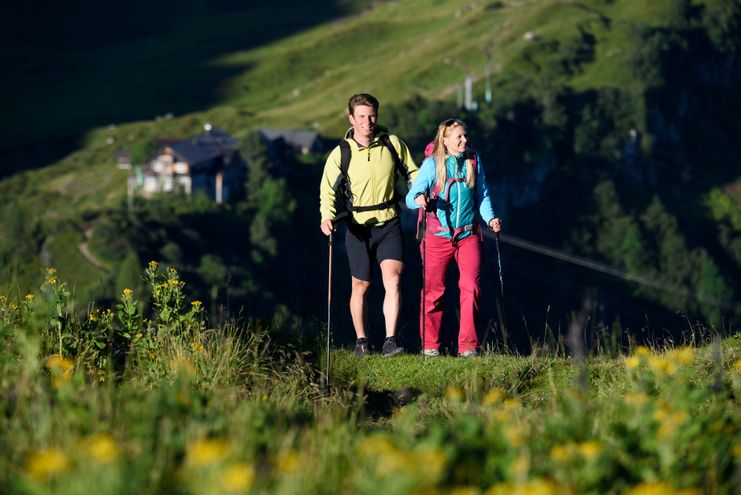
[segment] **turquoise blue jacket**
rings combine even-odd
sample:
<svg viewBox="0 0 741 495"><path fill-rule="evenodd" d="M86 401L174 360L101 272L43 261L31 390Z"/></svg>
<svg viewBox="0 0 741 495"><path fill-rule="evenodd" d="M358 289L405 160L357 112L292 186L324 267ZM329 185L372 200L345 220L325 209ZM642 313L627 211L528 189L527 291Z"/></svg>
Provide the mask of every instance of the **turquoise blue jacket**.
<svg viewBox="0 0 741 495"><path fill-rule="evenodd" d="M476 160L477 168L474 189L468 188L465 182L456 182L451 185L450 190L449 201L445 201L443 191L438 198L436 215L444 229L434 235L451 238L450 228L461 228L475 223L477 211L486 224L496 217L492 205L484 171L481 162L480 156L476 153ZM406 204L411 210L420 208L414 200L418 195L427 193L429 198L432 194L436 180L435 162L433 157L428 157L424 161L406 196ZM449 178L466 178L466 172L464 152L456 156L449 155L446 159L447 174ZM469 231L459 234L458 239L465 238L473 232Z"/></svg>

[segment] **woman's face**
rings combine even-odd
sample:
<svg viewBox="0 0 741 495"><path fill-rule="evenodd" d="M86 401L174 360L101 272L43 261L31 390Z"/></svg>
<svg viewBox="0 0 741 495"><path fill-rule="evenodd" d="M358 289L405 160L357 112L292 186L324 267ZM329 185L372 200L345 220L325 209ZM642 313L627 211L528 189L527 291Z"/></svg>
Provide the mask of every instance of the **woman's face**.
<svg viewBox="0 0 741 495"><path fill-rule="evenodd" d="M448 151L449 154L453 155L457 155L465 150L467 140L467 136L465 127L461 125L454 125L448 129L443 139L443 143Z"/></svg>

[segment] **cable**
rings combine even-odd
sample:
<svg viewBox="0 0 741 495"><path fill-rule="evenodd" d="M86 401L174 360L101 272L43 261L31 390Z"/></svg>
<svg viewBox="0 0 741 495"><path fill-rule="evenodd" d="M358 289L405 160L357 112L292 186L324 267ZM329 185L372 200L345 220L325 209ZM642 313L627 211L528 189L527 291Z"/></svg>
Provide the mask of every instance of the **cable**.
<svg viewBox="0 0 741 495"><path fill-rule="evenodd" d="M675 285L671 285L639 275L631 274L624 270L551 248L516 237L500 233L500 241L524 249L603 273L628 281L636 283L667 292L690 298L725 309L735 310L739 303L732 301L724 301L704 296ZM486 231L485 236L492 238L496 237L494 233Z"/></svg>

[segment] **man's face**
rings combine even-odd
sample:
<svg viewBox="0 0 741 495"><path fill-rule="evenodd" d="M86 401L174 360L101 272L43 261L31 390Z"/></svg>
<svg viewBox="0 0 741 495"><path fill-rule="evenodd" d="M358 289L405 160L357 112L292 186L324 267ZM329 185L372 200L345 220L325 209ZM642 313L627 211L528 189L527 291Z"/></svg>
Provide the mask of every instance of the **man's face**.
<svg viewBox="0 0 741 495"><path fill-rule="evenodd" d="M356 138L369 139L373 137L375 126L377 119L377 115L375 111L371 106L360 105L355 107L352 115L349 115L349 120L354 130L354 134Z"/></svg>

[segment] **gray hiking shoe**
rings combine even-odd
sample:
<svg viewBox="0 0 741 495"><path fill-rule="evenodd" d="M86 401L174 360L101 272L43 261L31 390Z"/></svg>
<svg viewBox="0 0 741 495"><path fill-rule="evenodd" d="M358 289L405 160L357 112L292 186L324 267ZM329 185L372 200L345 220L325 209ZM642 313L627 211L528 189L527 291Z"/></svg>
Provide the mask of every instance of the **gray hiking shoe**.
<svg viewBox="0 0 741 495"><path fill-rule="evenodd" d="M357 357L363 357L369 354L369 347L367 341L368 340L364 338L360 338L356 340L354 352Z"/></svg>
<svg viewBox="0 0 741 495"><path fill-rule="evenodd" d="M397 345L395 337L387 337L384 342L382 348L382 353L385 357L392 356L400 354L404 352L403 348Z"/></svg>
<svg viewBox="0 0 741 495"><path fill-rule="evenodd" d="M463 353L459 353L459 357L464 358L468 358L477 357L479 354L477 350L473 349L465 351Z"/></svg>
<svg viewBox="0 0 741 495"><path fill-rule="evenodd" d="M424 349L422 354L426 357L436 357L440 356L440 353L438 349Z"/></svg>

